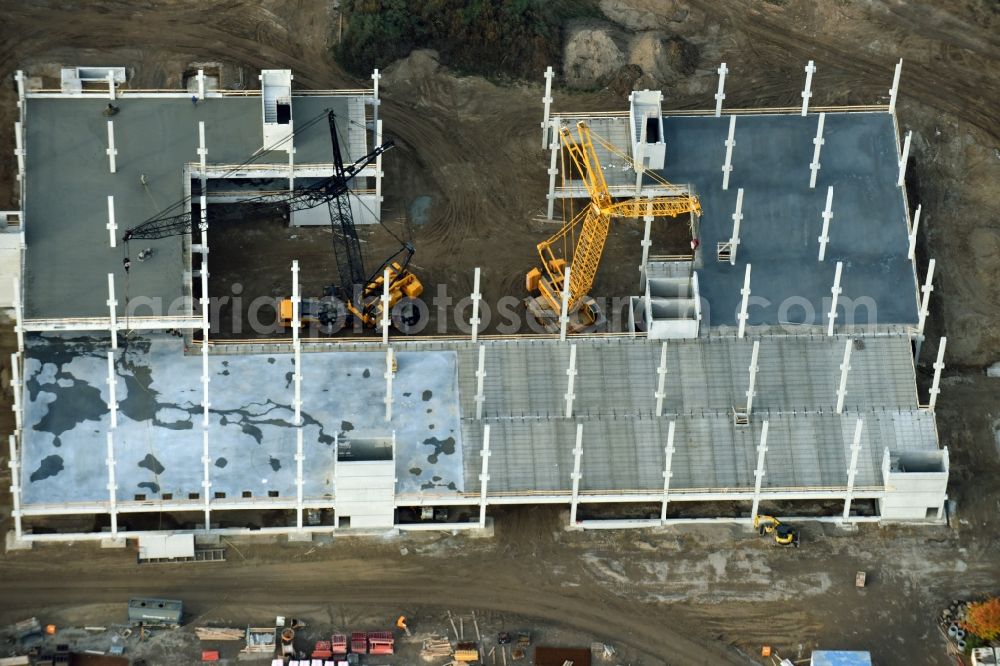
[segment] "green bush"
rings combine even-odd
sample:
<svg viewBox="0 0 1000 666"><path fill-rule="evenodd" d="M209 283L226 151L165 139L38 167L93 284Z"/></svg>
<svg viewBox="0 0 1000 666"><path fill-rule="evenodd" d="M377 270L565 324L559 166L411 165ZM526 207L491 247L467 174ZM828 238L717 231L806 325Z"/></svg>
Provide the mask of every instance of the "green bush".
<svg viewBox="0 0 1000 666"><path fill-rule="evenodd" d="M563 41L563 26L570 18L597 15L595 0L345 0L342 6L344 17L342 40L337 50L337 58L345 68L358 75L365 75L376 67L383 67L419 48L430 48L439 51L442 63L461 72L495 77L536 78L547 65L559 65Z"/></svg>

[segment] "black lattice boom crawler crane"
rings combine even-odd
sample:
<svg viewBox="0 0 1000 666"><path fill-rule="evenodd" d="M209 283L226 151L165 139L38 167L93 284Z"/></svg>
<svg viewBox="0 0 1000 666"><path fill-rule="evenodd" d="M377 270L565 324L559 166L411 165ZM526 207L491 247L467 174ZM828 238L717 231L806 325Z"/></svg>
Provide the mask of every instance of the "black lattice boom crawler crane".
<svg viewBox="0 0 1000 666"><path fill-rule="evenodd" d="M339 283L328 288L326 295L336 297L343 304L345 312L370 327L377 326L381 317L381 300L384 271L389 270L390 309L405 298L416 298L423 290L422 283L406 269L415 250L410 243L403 243L400 249L382 263L377 271L368 276L365 272L360 243L354 222L349 199L349 183L366 167L394 145L390 139L352 164L344 165L337 132L335 114L329 110L328 115L332 145L334 174L310 185L283 192L252 197L239 202L241 206L260 207L285 206L289 213L327 204L333 233L333 247L338 271ZM191 233L193 229L193 215L189 212L173 215L161 214L127 230L123 236L126 247L131 240L154 240ZM330 306L303 314L303 320L313 319L327 326L336 318L336 307ZM395 318L395 325L405 331L416 321L410 308L404 316ZM279 313L283 323L291 322L292 302L286 299L281 302ZM213 219L226 219L236 216L231 214ZM208 227L199 224L199 228L203 234Z"/></svg>

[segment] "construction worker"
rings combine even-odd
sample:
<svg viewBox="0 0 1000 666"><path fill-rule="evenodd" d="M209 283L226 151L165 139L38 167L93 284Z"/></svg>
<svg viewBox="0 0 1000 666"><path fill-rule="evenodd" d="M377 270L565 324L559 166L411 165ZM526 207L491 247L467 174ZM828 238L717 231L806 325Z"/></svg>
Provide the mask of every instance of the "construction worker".
<svg viewBox="0 0 1000 666"><path fill-rule="evenodd" d="M120 108L112 104L113 103L108 103L107 107L103 110L103 115L108 116L113 116L120 112Z"/></svg>
<svg viewBox="0 0 1000 666"><path fill-rule="evenodd" d="M131 265L130 259L126 256L123 260L123 266L126 273L128 273Z"/></svg>

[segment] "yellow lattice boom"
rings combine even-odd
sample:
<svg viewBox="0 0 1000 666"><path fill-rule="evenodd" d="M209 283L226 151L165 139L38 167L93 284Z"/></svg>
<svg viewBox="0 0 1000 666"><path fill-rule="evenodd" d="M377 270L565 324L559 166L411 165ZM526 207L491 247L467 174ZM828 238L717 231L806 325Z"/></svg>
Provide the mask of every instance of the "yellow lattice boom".
<svg viewBox="0 0 1000 666"><path fill-rule="evenodd" d="M590 128L581 120L577 125L579 140L575 140L567 126L560 129L560 137L577 170L582 176L591 199L590 204L569 221L555 234L537 246L542 266L527 273L526 285L529 291L539 291L553 312L561 311L561 295L567 261L559 252L577 236L570 266L570 276L568 310L574 309L588 296L596 277L609 231L611 218L666 217L674 217L687 213L701 214L702 210L698 198L692 194L630 199L616 202L612 200L595 148ZM616 149L602 141L602 145L611 150ZM664 185L670 184L657 178Z"/></svg>

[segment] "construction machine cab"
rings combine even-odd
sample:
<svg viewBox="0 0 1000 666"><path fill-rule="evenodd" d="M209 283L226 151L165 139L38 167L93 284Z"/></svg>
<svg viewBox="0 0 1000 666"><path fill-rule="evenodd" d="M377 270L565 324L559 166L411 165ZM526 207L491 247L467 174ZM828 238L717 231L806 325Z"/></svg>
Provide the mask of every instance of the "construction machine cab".
<svg viewBox="0 0 1000 666"><path fill-rule="evenodd" d="M775 542L780 545L790 545L794 547L799 547L799 533L797 529L791 526L782 524L777 526L774 533Z"/></svg>
<svg viewBox="0 0 1000 666"><path fill-rule="evenodd" d="M759 514L754 516L753 521L754 528L758 531L761 536L768 535L772 535L776 544L786 546L799 547L799 532L797 528L782 523L776 518L772 516Z"/></svg>

